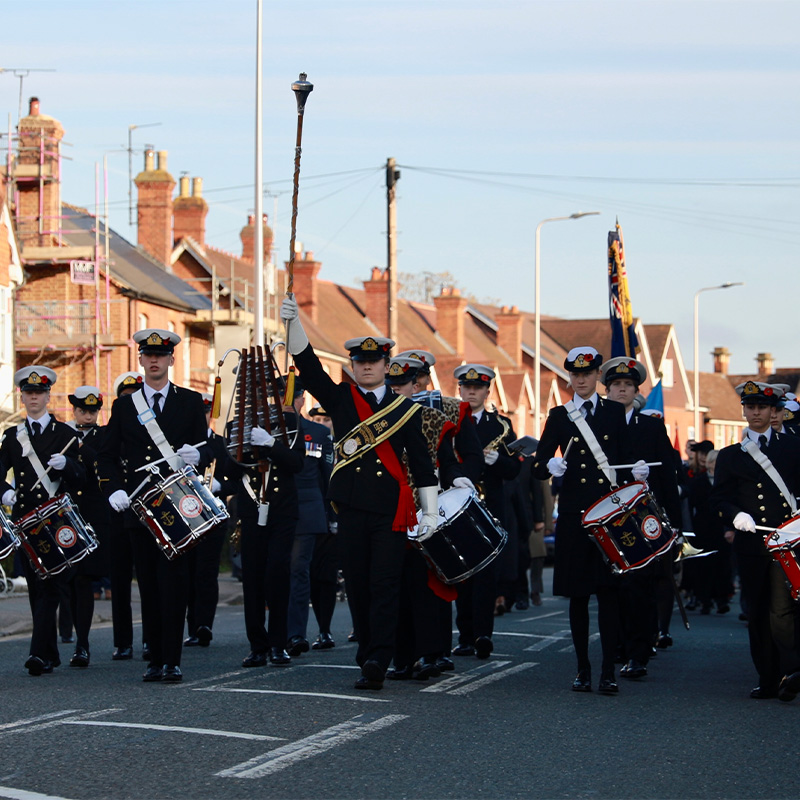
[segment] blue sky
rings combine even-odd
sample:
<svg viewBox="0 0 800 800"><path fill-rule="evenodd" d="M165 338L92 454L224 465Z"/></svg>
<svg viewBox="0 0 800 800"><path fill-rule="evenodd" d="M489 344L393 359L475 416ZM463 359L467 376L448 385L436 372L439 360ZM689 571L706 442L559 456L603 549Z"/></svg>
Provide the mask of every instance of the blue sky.
<svg viewBox="0 0 800 800"><path fill-rule="evenodd" d="M693 297L698 288L742 280L747 286L701 297L701 368L710 369L710 350L719 345L730 347L733 372L753 371L756 352L772 351L780 367L800 364L794 343L800 218L798 214L800 97L800 6L795 2L541 0L336 1L264 2L264 177L270 192L278 194L277 241L281 262L287 258L296 109L290 83L304 70L315 85L306 110L297 238L323 262L321 277L353 285L385 262L385 194L382 167L391 155L403 171L398 188L399 267L403 272L449 271L474 295L533 309L533 232L540 219L599 209L601 216L548 224L542 231L542 312L565 317L606 316L606 236L618 215L624 232L634 313L650 323L675 323L687 365L691 368ZM253 206L255 0L28 2L0 8L4 34L0 68L56 69L24 78L24 109L31 94L66 128L64 200L93 208L95 163L108 151L112 226L136 241L127 219L127 126L160 123L134 132L134 146L169 150L169 171L203 177L208 203L207 242L240 253L239 232ZM16 121L20 82L9 72L0 74L0 112ZM272 196L264 208L273 217Z"/></svg>

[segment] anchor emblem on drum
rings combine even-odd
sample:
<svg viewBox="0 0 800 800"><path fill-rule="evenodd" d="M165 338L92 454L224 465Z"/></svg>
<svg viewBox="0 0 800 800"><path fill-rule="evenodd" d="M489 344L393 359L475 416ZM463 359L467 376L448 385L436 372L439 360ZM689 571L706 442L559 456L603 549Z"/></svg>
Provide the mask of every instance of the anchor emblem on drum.
<svg viewBox="0 0 800 800"><path fill-rule="evenodd" d="M621 543L626 547L632 547L636 542L636 537L633 531L626 531L620 538Z"/></svg>

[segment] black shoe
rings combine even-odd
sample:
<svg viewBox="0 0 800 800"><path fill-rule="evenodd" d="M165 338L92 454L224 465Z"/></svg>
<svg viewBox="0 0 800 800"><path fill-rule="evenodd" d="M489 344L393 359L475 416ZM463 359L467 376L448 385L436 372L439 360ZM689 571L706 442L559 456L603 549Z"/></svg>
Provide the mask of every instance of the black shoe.
<svg viewBox="0 0 800 800"><path fill-rule="evenodd" d="M125 647L118 647L113 651L112 656L112 660L131 660L133 657L133 648L129 646Z"/></svg>
<svg viewBox="0 0 800 800"><path fill-rule="evenodd" d="M358 642L358 639L353 629L347 637L348 642Z"/></svg>
<svg viewBox="0 0 800 800"><path fill-rule="evenodd" d="M385 671L377 661L373 660L368 660L361 666L362 675L370 681L383 683L385 676Z"/></svg>
<svg viewBox="0 0 800 800"><path fill-rule="evenodd" d="M294 657L298 657L303 653L308 652L310 648L309 643L304 637L298 635L290 638L287 643L286 650L289 656Z"/></svg>
<svg viewBox="0 0 800 800"><path fill-rule="evenodd" d="M46 664L45 660L31 654L25 663L24 666L32 676L39 676L44 673Z"/></svg>
<svg viewBox="0 0 800 800"><path fill-rule="evenodd" d="M143 643L142 648L142 660L150 662L151 657L151 651L147 643Z"/></svg>
<svg viewBox="0 0 800 800"><path fill-rule="evenodd" d="M57 663L49 660L45 660L44 665L43 674L51 674L54 670L55 667L60 666L60 659Z"/></svg>
<svg viewBox="0 0 800 800"><path fill-rule="evenodd" d="M660 649L667 649L673 645L673 639L669 633L660 632L658 636L656 641L655 646Z"/></svg>
<svg viewBox="0 0 800 800"><path fill-rule="evenodd" d="M627 679L638 679L647 676L647 667L631 658L620 670L620 677L624 677Z"/></svg>
<svg viewBox="0 0 800 800"><path fill-rule="evenodd" d="M436 659L436 665L441 672L450 671L455 671L455 665L452 659L446 656L442 656Z"/></svg>
<svg viewBox="0 0 800 800"><path fill-rule="evenodd" d="M475 646L475 654L478 659L487 659L493 650L493 641L487 636L481 636L476 639Z"/></svg>
<svg viewBox="0 0 800 800"><path fill-rule="evenodd" d="M255 667L264 667L267 663L267 654L264 652L250 652L248 656L243 659L242 663L242 667L248 668Z"/></svg>
<svg viewBox="0 0 800 800"><path fill-rule="evenodd" d="M800 671L784 676L780 683L777 694L778 699L784 702L792 702L800 692Z"/></svg>
<svg viewBox="0 0 800 800"><path fill-rule="evenodd" d="M211 628L203 625L198 627L195 634L195 637L198 641L199 646L204 647L208 647L213 638L213 634Z"/></svg>
<svg viewBox="0 0 800 800"><path fill-rule="evenodd" d="M616 694L620 691L616 680L612 677L607 678L601 678L598 687L598 691L600 694L609 695Z"/></svg>
<svg viewBox="0 0 800 800"><path fill-rule="evenodd" d="M779 696L779 692L775 689L758 686L751 690L750 695L750 699L773 699Z"/></svg>
<svg viewBox="0 0 800 800"><path fill-rule="evenodd" d="M517 610L529 610L529 604L527 600L519 600L515 602L514 607Z"/></svg>
<svg viewBox="0 0 800 800"><path fill-rule="evenodd" d="M162 667L150 664L143 676L143 682L160 682L163 678L163 671Z"/></svg>
<svg viewBox="0 0 800 800"><path fill-rule="evenodd" d="M85 648L77 647L69 663L71 667L87 668L90 662L89 652Z"/></svg>
<svg viewBox="0 0 800 800"><path fill-rule="evenodd" d="M330 633L320 633L315 642L310 646L314 650L318 650L329 649L335 647L335 641Z"/></svg>
<svg viewBox="0 0 800 800"><path fill-rule="evenodd" d="M163 676L162 680L165 682L172 682L176 683L182 681L183 677L180 667L176 665L174 666L165 665L163 669Z"/></svg>
<svg viewBox="0 0 800 800"><path fill-rule="evenodd" d="M291 658L284 648L276 647L271 647L269 653L268 659L270 664L274 666L287 666L291 664Z"/></svg>
<svg viewBox="0 0 800 800"><path fill-rule="evenodd" d="M199 646L200 643L198 638L195 636L190 636L183 640L183 647L194 647Z"/></svg>
<svg viewBox="0 0 800 800"><path fill-rule="evenodd" d="M452 655L457 656L471 656L475 655L475 649L472 645L462 644L458 644L452 651Z"/></svg>
<svg viewBox="0 0 800 800"><path fill-rule="evenodd" d="M379 690L383 688L383 681L373 681L361 675L356 681L353 687L358 690Z"/></svg>
<svg viewBox="0 0 800 800"><path fill-rule="evenodd" d="M579 670L576 677L573 682L571 689L576 692L592 692L591 683L591 671L587 669L585 670Z"/></svg>
<svg viewBox="0 0 800 800"><path fill-rule="evenodd" d="M389 680L408 680L415 676L413 674L413 669L410 665L405 667L397 668L386 670L385 678Z"/></svg>
<svg viewBox="0 0 800 800"><path fill-rule="evenodd" d="M413 665L413 679L423 681L440 676L441 672L437 665L435 658L424 656Z"/></svg>

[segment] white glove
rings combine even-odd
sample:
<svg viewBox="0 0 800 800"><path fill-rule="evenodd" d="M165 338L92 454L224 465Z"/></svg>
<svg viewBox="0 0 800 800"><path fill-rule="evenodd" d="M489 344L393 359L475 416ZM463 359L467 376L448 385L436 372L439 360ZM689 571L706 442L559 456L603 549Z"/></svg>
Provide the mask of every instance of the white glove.
<svg viewBox="0 0 800 800"><path fill-rule="evenodd" d="M14 489L9 489L4 492L2 496L2 504L11 507L15 504L17 497L16 493Z"/></svg>
<svg viewBox="0 0 800 800"><path fill-rule="evenodd" d="M548 461L547 466L548 470L553 477L560 477L564 475L567 469L567 463L565 459L561 457L553 457Z"/></svg>
<svg viewBox="0 0 800 800"><path fill-rule="evenodd" d="M649 475L650 470L645 461L641 459L635 463L632 468L632 475L635 480L640 481L645 481Z"/></svg>
<svg viewBox="0 0 800 800"><path fill-rule="evenodd" d="M252 427L250 438L250 443L254 446L272 447L276 438L264 429L258 426Z"/></svg>
<svg viewBox="0 0 800 800"><path fill-rule="evenodd" d="M438 506L438 487L434 486L419 488L420 503L422 514L417 530L418 532L417 541L423 541L431 537L434 533L439 523Z"/></svg>
<svg viewBox="0 0 800 800"><path fill-rule="evenodd" d="M494 450L489 451L484 451L484 460L487 465L493 465L497 461L499 456L498 451Z"/></svg>
<svg viewBox="0 0 800 800"><path fill-rule="evenodd" d="M120 512L130 508L130 499L128 495L124 490L120 489L112 493L109 498L109 503L114 510Z"/></svg>
<svg viewBox="0 0 800 800"><path fill-rule="evenodd" d="M57 471L63 470L66 465L66 457L62 454L54 454L49 460L47 466Z"/></svg>
<svg viewBox="0 0 800 800"><path fill-rule="evenodd" d="M199 464L200 458L200 453L198 449L192 445L184 444L176 452L184 461L186 463L192 466Z"/></svg>
<svg viewBox="0 0 800 800"><path fill-rule="evenodd" d="M222 487L220 482L215 478L212 477L210 489L212 494L216 495L220 492Z"/></svg>
<svg viewBox="0 0 800 800"><path fill-rule="evenodd" d="M281 319L285 321L287 325L287 341L286 346L291 354L295 355L305 350L309 343L309 341L300 321L298 305L293 295L283 299L280 313Z"/></svg>
<svg viewBox="0 0 800 800"><path fill-rule="evenodd" d="M754 533L756 532L755 523L753 517L745 512L738 512L734 518L733 522L734 526L737 530Z"/></svg>
<svg viewBox="0 0 800 800"><path fill-rule="evenodd" d="M452 486L455 488L471 489L469 490L475 491L475 486L469 478L465 477L456 477L453 481Z"/></svg>

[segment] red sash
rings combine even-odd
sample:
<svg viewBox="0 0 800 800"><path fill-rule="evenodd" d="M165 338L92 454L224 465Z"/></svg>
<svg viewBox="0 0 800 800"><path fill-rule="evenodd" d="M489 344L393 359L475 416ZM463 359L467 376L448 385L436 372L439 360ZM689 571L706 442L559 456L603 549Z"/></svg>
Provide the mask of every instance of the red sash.
<svg viewBox="0 0 800 800"><path fill-rule="evenodd" d="M392 530L404 532L417 525L416 509L412 491L408 483L406 471L397 456L388 439L374 448L383 466L399 485L399 497L397 510L392 525ZM363 395L355 385L350 386L355 407L361 422L366 422L374 413Z"/></svg>

